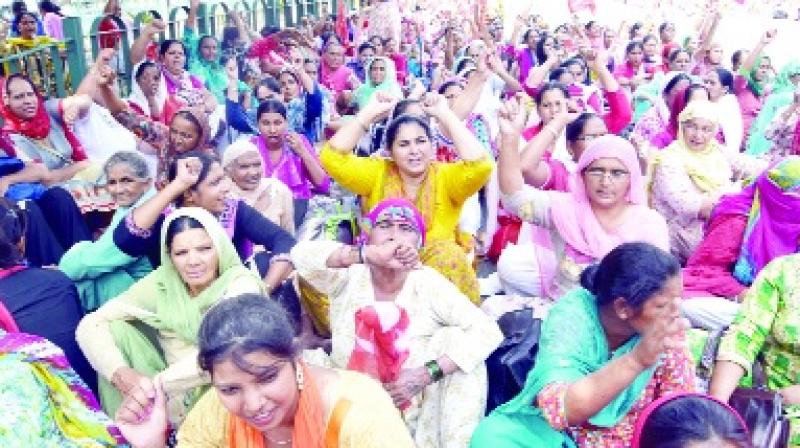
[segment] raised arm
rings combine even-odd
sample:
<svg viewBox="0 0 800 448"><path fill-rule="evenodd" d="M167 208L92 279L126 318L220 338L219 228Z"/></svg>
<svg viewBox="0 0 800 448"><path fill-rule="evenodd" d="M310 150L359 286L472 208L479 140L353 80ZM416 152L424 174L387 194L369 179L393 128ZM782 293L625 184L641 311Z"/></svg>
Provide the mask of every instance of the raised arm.
<svg viewBox="0 0 800 448"><path fill-rule="evenodd" d="M163 21L159 19L156 19L144 27L139 36L132 45L130 51L130 59L133 66L145 59L148 46L155 38L155 36L161 33L165 30L165 25Z"/></svg>
<svg viewBox="0 0 800 448"><path fill-rule="evenodd" d="M519 167L526 182L534 187L539 188L546 184L551 175L551 171L548 165L543 159L546 152L553 146L560 135L562 135L566 126L577 118L578 114L574 113L565 113L557 116L549 123L543 127L541 131L532 139L527 144L519 156Z"/></svg>
<svg viewBox="0 0 800 448"><path fill-rule="evenodd" d="M747 73L751 71L754 66L756 61L763 51L766 46L772 42L773 42L777 34L777 30L773 29L765 32L752 51L751 50L740 68L740 73Z"/></svg>
<svg viewBox="0 0 800 448"><path fill-rule="evenodd" d="M522 130L525 126L526 116L524 107L520 94L506 102L501 108L499 112L500 142L497 166L500 191L505 195L511 195L523 188L524 182L522 171L520 166L519 145Z"/></svg>
<svg viewBox="0 0 800 448"><path fill-rule="evenodd" d="M463 91L455 100L453 104L453 111L461 120L465 120L477 105L486 82L489 80L490 73L484 59L478 62L476 71L470 77Z"/></svg>
<svg viewBox="0 0 800 448"><path fill-rule="evenodd" d="M135 226L141 229L148 229L152 228L164 210L186 191L197 183L202 167L202 162L198 159L191 157L177 160L177 170L176 177L154 196L136 208L135 210L131 211L130 216Z"/></svg>
<svg viewBox="0 0 800 448"><path fill-rule="evenodd" d="M349 153L355 148L362 136L369 131L370 125L386 117L395 106L399 99L380 91L372 95L368 103L353 119L346 122L342 127L329 141L330 147L334 150Z"/></svg>
<svg viewBox="0 0 800 448"><path fill-rule="evenodd" d="M422 107L427 114L437 119L438 124L450 135L454 143L455 149L461 160L468 161L474 161L482 159L486 157L486 153L482 145L464 123L448 106L444 97L436 93L428 93L423 100Z"/></svg>

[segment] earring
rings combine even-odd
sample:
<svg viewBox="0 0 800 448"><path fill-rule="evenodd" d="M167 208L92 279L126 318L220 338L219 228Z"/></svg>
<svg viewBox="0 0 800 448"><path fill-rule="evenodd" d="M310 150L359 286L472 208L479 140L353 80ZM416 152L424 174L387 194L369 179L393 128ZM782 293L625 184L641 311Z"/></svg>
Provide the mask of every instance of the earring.
<svg viewBox="0 0 800 448"><path fill-rule="evenodd" d="M300 365L295 363L296 379L299 392L300 391L302 391L304 387L304 377L302 369Z"/></svg>

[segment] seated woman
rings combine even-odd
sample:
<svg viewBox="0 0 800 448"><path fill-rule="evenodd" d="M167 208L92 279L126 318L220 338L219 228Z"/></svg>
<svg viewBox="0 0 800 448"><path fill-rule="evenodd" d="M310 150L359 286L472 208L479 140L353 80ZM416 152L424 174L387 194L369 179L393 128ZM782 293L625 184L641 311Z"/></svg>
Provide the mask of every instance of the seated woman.
<svg viewBox="0 0 800 448"><path fill-rule="evenodd" d="M623 243L611 251L596 265L586 269L581 276L581 286L559 300L550 310L543 323L536 360L522 392L511 401L498 408L480 424L471 441L471 447L563 447L630 446L635 422L650 403L664 395L693 390L694 373L688 352L682 341L686 323L680 316L679 303L682 287L680 268L675 258L648 243Z"/></svg>
<svg viewBox="0 0 800 448"><path fill-rule="evenodd" d="M47 340L40 337L18 332L7 332L0 328L0 388L3 404L3 417L0 421L0 444L9 447L102 447L123 446L127 443L109 417L101 411L93 394L75 373L61 350Z"/></svg>
<svg viewBox="0 0 800 448"><path fill-rule="evenodd" d="M789 417L791 432L789 446L800 446L800 422L796 416L800 406L800 389L798 382L797 352L798 348L796 309L799 288L797 272L800 265L800 255L792 254L772 260L759 274L745 296L737 315L721 340L717 353L709 393L722 401L727 402L742 378L752 371L753 362L759 359L766 377L766 386L771 390L780 392L784 411Z"/></svg>
<svg viewBox="0 0 800 448"><path fill-rule="evenodd" d="M12 74L0 84L0 93L5 99L0 105L0 114L4 122L3 128L8 134L14 146L15 154L3 154L12 157L17 157L25 163L25 169L17 175L17 182L40 182L48 186L60 186L70 192L82 212L113 210L114 204L105 189L95 183L100 173L92 165L70 127L79 116L87 111L91 104L91 99L85 95L45 101L28 78L21 74Z"/></svg>
<svg viewBox="0 0 800 448"><path fill-rule="evenodd" d="M242 200L274 223L279 225L292 235L295 233L293 194L284 183L277 179L264 176L263 160L257 146L248 139L240 138L225 149L222 160L222 166L232 183L231 195Z"/></svg>
<svg viewBox="0 0 800 448"><path fill-rule="evenodd" d="M162 75L160 68L155 62L149 61L143 61L134 67L134 72L133 81L131 84L131 93L127 99L128 105L137 113L149 118L154 121L159 121L165 124L170 124L167 119L168 95L166 91L160 87Z"/></svg>
<svg viewBox="0 0 800 448"><path fill-rule="evenodd" d="M262 292L265 287L256 274L244 267L225 231L208 211L194 207L185 207L172 212L165 221L160 233L161 247L161 265L126 291L83 318L76 331L77 340L90 362L100 375L100 397L105 410L113 414L124 397L135 393L157 373L163 381L165 389L171 395L170 418L173 423L180 422L197 397L195 388L207 384L196 366L198 327L205 312L220 300L245 292Z"/></svg>
<svg viewBox="0 0 800 448"><path fill-rule="evenodd" d="M709 101L710 97L708 91L705 86L698 84L693 84L682 89L677 90L672 102L669 106L670 110L669 122L661 131L652 136L648 143L650 146L660 150L665 148L674 142L678 138L679 116L692 101Z"/></svg>
<svg viewBox="0 0 800 448"><path fill-rule="evenodd" d="M647 241L667 251L668 247L665 219L646 205L644 186L638 159L632 145L620 137L608 135L595 138L580 155L572 180L574 185L570 192L543 191L524 184L518 151L520 135L526 120L523 106L518 98L508 102L501 111L500 122L502 136L498 172L503 204L508 211L544 230L535 235L535 244L517 259L508 256L502 257L498 269L499 276L506 292L515 291L528 296L545 296L555 299L575 287L582 268L597 261L619 244L630 241Z"/></svg>
<svg viewBox="0 0 800 448"><path fill-rule="evenodd" d="M668 125L670 116L670 105L679 91L691 85L692 81L690 77L684 73L672 73L665 76L660 82L660 86L657 96L653 98L643 92L636 92L652 103L652 107L649 109L636 121L632 134L636 136L638 140L649 141L660 132Z"/></svg>
<svg viewBox="0 0 800 448"><path fill-rule="evenodd" d="M800 155L800 133L798 127L800 124L800 93L796 92L792 92L793 96L791 102L787 105L777 110L768 124L763 137L768 141L769 145L765 152L757 156L763 159L772 162L778 161L789 155ZM749 149L747 153L752 153Z"/></svg>
<svg viewBox="0 0 800 448"><path fill-rule="evenodd" d="M480 300L476 274L468 260L466 250L460 244L468 246L468 242L459 241L458 223L464 202L488 181L494 164L475 137L449 108L446 101L439 95L433 94L421 104L425 112L436 119L440 127L446 128L453 139L461 160L453 163L435 162L435 151L428 122L413 115L403 115L390 122L386 131L386 150L391 158L359 157L351 152L371 123L388 114L395 106L398 100L378 91L355 119L345 124L323 148L320 154L322 164L333 179L352 192L362 197L362 207L369 211L385 198L403 198L412 201L422 214L428 233L428 241L420 256L423 263L437 270L455 285L476 304Z"/></svg>
<svg viewBox="0 0 800 448"><path fill-rule="evenodd" d="M332 347L330 358L319 350L306 355L307 360L368 373L382 382L403 414L418 446L464 447L484 413L487 383L484 361L501 342L502 336L496 324L435 269L419 266L419 251L426 243L424 221L418 210L408 201L400 199L386 199L377 204L365 219L366 244L360 247L345 246L337 242L317 241L300 242L292 251L292 260L300 276L330 298L330 317L332 332Z"/></svg>
<svg viewBox="0 0 800 448"><path fill-rule="evenodd" d="M120 250L113 241L114 229L120 225L129 212L149 199L155 194L152 184L152 176L149 172L146 160L137 152L117 152L105 163L104 168L107 189L117 205L117 209L107 229L96 242L84 241L72 246L59 262L59 269L75 282L83 308L87 311L93 311L110 299L124 292L133 284L149 273L153 269L147 257L132 257Z"/></svg>
<svg viewBox="0 0 800 448"><path fill-rule="evenodd" d="M75 341L75 329L83 315L76 290L70 279L58 270L29 267L26 261L26 240L27 215L14 204L4 199L0 199L0 307L6 310L18 331L46 338L62 350L72 366L86 384L96 391L96 374L89 364Z"/></svg>
<svg viewBox="0 0 800 448"><path fill-rule="evenodd" d="M382 91L396 98L402 98L403 94L397 79L395 65L390 58L382 56L372 57L367 64L366 73L367 77L366 82L360 85L354 92L355 100L359 108L362 109L368 104L375 92Z"/></svg>
<svg viewBox="0 0 800 448"><path fill-rule="evenodd" d="M739 190L733 178L742 178L757 174L765 168L765 164L742 154L731 154L724 150L716 139L718 128L716 109L712 103L703 100L690 103L678 117L679 125L678 139L651 160L652 174L649 188L652 206L666 218L669 229L671 251L683 264L698 246L703 236L703 230L709 216L722 195Z"/></svg>
<svg viewBox="0 0 800 448"><path fill-rule="evenodd" d="M761 269L775 258L796 252L800 226L796 218L800 212L800 156L791 156L764 172L752 183L737 194L723 196L711 215L703 240L689 259L683 272L684 282L684 297L692 299L684 301L682 309L693 325L711 329L722 328L730 324L739 309L738 304Z"/></svg>
<svg viewBox="0 0 800 448"><path fill-rule="evenodd" d="M768 133L771 125L781 117L780 113L797 101L797 89L800 84L800 61L795 59L785 64L772 85L770 93L752 125L746 147L749 154L778 161L781 157L780 151L777 155L773 153L773 140ZM791 131L794 131L795 126L791 126Z"/></svg>
<svg viewBox="0 0 800 448"><path fill-rule="evenodd" d="M415 446L390 398L377 382L359 373L307 365L298 355L290 322L281 307L267 298L256 294L245 294L221 302L209 310L199 328L199 367L210 376L214 390L209 390L193 408L177 433L177 448L188 448L201 446L210 448L279 446L349 448L410 448ZM126 399L117 414L116 420L121 431L134 448L166 447L165 391L160 380L153 383L143 383L144 387Z"/></svg>
<svg viewBox="0 0 800 448"><path fill-rule="evenodd" d="M631 448L753 448L746 423L738 413L727 404L707 395L687 392L665 396L653 402L645 409L637 422Z"/></svg>

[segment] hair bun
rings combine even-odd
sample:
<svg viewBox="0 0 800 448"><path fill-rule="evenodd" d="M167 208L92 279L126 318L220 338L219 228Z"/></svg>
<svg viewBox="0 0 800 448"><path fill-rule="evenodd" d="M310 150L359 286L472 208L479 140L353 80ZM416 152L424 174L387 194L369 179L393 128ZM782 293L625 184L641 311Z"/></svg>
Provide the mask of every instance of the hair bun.
<svg viewBox="0 0 800 448"><path fill-rule="evenodd" d="M599 264L592 264L583 270L580 276L580 285L585 289L593 293L595 292L594 289L597 272L599 268Z"/></svg>

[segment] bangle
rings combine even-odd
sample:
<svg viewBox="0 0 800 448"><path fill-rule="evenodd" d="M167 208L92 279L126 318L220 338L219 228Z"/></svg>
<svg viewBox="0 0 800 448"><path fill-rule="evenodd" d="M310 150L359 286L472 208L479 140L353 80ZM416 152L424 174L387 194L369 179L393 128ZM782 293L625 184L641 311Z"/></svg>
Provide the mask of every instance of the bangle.
<svg viewBox="0 0 800 448"><path fill-rule="evenodd" d="M444 373L436 360L432 360L425 363L424 365L428 372L431 378L432 382L437 382L444 378Z"/></svg>

